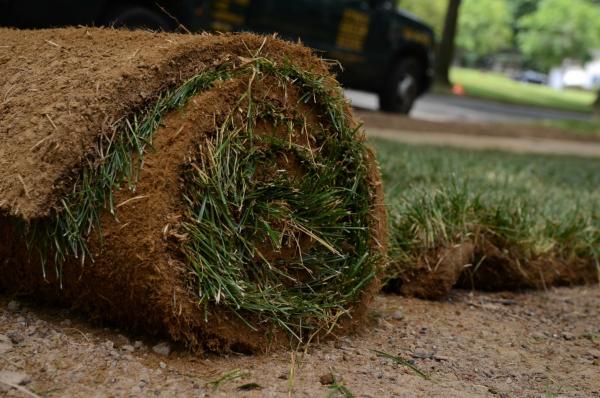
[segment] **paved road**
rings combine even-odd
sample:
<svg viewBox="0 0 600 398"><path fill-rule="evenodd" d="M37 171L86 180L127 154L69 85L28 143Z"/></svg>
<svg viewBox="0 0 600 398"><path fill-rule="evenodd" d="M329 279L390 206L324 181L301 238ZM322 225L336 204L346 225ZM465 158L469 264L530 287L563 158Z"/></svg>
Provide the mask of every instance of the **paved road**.
<svg viewBox="0 0 600 398"><path fill-rule="evenodd" d="M590 120L590 115L572 112L505 104L492 101L462 97L433 94L427 94L418 100L411 114L412 117L434 121L484 122L520 123L552 119ZM378 100L376 96L368 93L351 90L346 90L347 96L356 107L373 110L378 109Z"/></svg>

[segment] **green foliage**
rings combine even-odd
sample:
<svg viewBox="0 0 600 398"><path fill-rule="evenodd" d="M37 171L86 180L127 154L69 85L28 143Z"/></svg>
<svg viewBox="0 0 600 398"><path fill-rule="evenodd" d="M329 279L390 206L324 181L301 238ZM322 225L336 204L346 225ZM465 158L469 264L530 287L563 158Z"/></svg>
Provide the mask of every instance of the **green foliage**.
<svg viewBox="0 0 600 398"><path fill-rule="evenodd" d="M566 58L584 60L588 58L591 50L600 47L600 0L463 0L460 11L459 26L456 42L459 53L468 65L502 50L511 50L523 54L527 63L537 68L546 70L561 63ZM433 27L437 37L441 37L448 0L398 0L399 6L418 16Z"/></svg>
<svg viewBox="0 0 600 398"><path fill-rule="evenodd" d="M442 33L448 0L429 0L425 1L421 0L399 0L398 3L400 8L404 9L414 14L427 23L432 27L438 39L440 38Z"/></svg>
<svg viewBox="0 0 600 398"><path fill-rule="evenodd" d="M531 62L546 70L561 63L566 57L584 61L590 57L590 51L600 46L600 6L587 0L542 0L534 13L524 16L519 23L521 30L518 36L518 43L521 51Z"/></svg>
<svg viewBox="0 0 600 398"><path fill-rule="evenodd" d="M504 0L463 0L460 11L458 34L456 40L456 44L467 64L471 64L478 60L493 54L510 46L512 39L512 30L510 25L512 17L508 3Z"/></svg>
<svg viewBox="0 0 600 398"><path fill-rule="evenodd" d="M540 0L506 0L511 10L513 18L514 23L524 16L535 12L539 4Z"/></svg>
<svg viewBox="0 0 600 398"><path fill-rule="evenodd" d="M511 22L513 17L511 5L507 4L507 0L463 0L460 11L457 45L464 55L470 61L476 60L491 54L510 45L512 38ZM417 0L400 0L399 6L416 15L432 26L438 39L441 37L448 4L448 0L431 0L427 1Z"/></svg>

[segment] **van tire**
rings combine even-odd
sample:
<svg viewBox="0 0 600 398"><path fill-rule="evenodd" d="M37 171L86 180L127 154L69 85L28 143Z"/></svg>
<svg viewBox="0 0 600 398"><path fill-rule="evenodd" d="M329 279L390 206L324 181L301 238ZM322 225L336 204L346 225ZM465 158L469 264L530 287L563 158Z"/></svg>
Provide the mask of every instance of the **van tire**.
<svg viewBox="0 0 600 398"><path fill-rule="evenodd" d="M407 57L398 62L387 79L379 95L380 105L380 109L385 112L391 112L404 114L408 114L412 108L421 91L421 78L422 72L420 63L415 57Z"/></svg>

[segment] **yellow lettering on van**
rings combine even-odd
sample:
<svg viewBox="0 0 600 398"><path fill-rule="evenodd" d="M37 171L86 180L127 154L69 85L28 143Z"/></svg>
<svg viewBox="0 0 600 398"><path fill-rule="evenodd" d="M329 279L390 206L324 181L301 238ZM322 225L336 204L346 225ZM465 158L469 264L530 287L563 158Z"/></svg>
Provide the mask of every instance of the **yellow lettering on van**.
<svg viewBox="0 0 600 398"><path fill-rule="evenodd" d="M344 10L340 24L338 28L338 32L336 40L336 45L338 48L356 51L363 51L368 35L370 18L367 13L351 9Z"/></svg>
<svg viewBox="0 0 600 398"><path fill-rule="evenodd" d="M212 16L214 20L212 24L214 30L229 31L233 29L233 26L242 26L245 22L245 16L243 11L240 13L235 11L241 11L239 10L232 9L231 5L236 5L239 7L246 7L250 4L250 0L216 0L213 5Z"/></svg>
<svg viewBox="0 0 600 398"><path fill-rule="evenodd" d="M405 28L403 31L403 36L406 41L410 41L418 43L424 45L429 46L431 43L431 37L426 33L409 28Z"/></svg>

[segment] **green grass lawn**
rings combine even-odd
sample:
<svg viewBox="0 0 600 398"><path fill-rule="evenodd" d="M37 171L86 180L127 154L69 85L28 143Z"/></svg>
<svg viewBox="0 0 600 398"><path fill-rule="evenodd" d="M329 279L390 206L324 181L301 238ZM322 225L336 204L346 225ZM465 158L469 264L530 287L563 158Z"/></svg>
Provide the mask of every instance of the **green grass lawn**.
<svg viewBox="0 0 600 398"><path fill-rule="evenodd" d="M490 241L502 251L510 252L524 268L532 260L542 258L578 259L597 263L600 250L600 159L516 154L493 151L473 151L436 147L412 146L376 139L371 141L377 151L385 186L386 201L389 209L393 267L390 277L395 277L416 262L420 256L433 250L467 240L475 242Z"/></svg>
<svg viewBox="0 0 600 398"><path fill-rule="evenodd" d="M451 71L450 77L453 83L462 85L466 91L467 95L514 104L536 106L590 113L596 93L576 90L567 90L559 91L546 86L532 84L515 81L503 75L495 73L455 67Z"/></svg>

